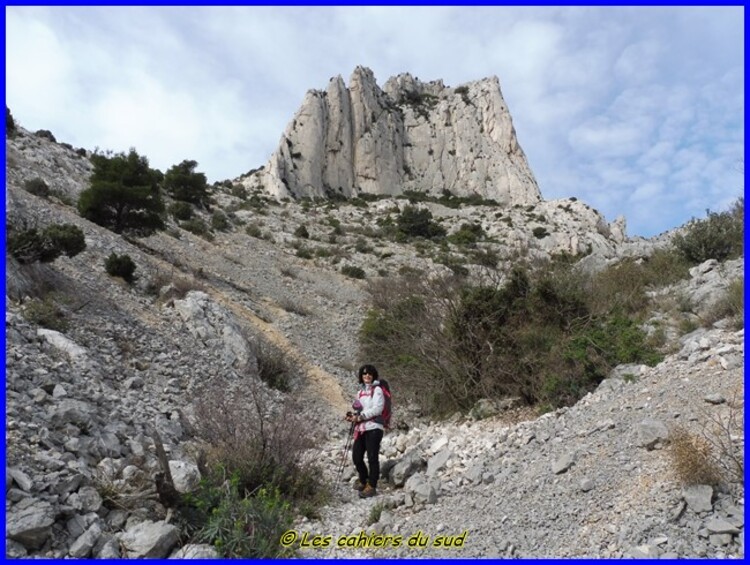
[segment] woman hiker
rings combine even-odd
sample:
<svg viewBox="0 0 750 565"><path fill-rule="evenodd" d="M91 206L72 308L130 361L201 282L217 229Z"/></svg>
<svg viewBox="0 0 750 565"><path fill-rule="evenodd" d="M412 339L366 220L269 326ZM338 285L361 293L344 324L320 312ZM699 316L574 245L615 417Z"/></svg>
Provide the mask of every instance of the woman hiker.
<svg viewBox="0 0 750 565"><path fill-rule="evenodd" d="M355 423L352 457L360 479L353 488L359 491L359 498L367 498L375 496L380 471L379 466L379 451L384 432L384 425L379 421L385 405L384 394L378 380L378 371L373 365L363 365L358 372L358 380L360 384L357 400L362 406L361 412L346 416L347 421ZM365 452L367 456L367 466L364 461Z"/></svg>

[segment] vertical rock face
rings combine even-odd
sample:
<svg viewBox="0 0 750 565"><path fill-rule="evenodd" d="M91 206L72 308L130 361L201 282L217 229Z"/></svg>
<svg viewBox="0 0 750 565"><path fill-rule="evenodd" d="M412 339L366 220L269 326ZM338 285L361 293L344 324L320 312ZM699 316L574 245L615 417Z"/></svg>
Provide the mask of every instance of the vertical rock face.
<svg viewBox="0 0 750 565"><path fill-rule="evenodd" d="M497 77L477 81L455 88L445 87L441 81L423 83L406 73L388 79L381 90L371 70L357 66L351 77L348 90L340 76L331 79L325 91L309 90L301 107L284 133L279 146L264 169L244 182L250 186L261 185L275 197L352 197L361 194L398 195L410 189L439 196L446 190L456 196L479 196L506 204L532 204L541 201L540 191L517 140L511 117L502 95Z"/></svg>

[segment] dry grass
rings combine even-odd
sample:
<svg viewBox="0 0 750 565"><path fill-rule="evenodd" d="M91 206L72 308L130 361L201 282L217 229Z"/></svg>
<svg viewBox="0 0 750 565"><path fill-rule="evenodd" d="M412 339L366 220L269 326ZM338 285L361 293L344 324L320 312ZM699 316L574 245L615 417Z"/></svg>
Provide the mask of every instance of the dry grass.
<svg viewBox="0 0 750 565"><path fill-rule="evenodd" d="M719 298L702 321L704 326L709 327L713 325L716 321L729 318L734 329L740 329L744 327L744 277L732 280Z"/></svg>
<svg viewBox="0 0 750 565"><path fill-rule="evenodd" d="M145 501L156 500L157 495L153 480L150 477L149 473L143 470L141 465L136 465L139 470L136 474L128 479L111 475L100 468L96 469L93 478L93 484L103 501L105 506L112 509L132 510L143 507Z"/></svg>
<svg viewBox="0 0 750 565"><path fill-rule="evenodd" d="M702 435L694 433L681 426L674 426L670 433L669 455L671 459L673 469L680 483L687 485L695 485L702 484L715 485L722 482L722 470L717 466L713 446Z"/></svg>
<svg viewBox="0 0 750 565"><path fill-rule="evenodd" d="M148 282L146 288L146 292L151 295L157 296L160 303L165 303L172 299L183 299L189 291L196 290L207 291L204 285L187 276L180 276L173 272L158 271Z"/></svg>
<svg viewBox="0 0 750 565"><path fill-rule="evenodd" d="M312 314L312 311L303 304L298 300L293 298L287 297L279 299L278 303L281 308L290 313L293 313L302 316L307 316Z"/></svg>
<svg viewBox="0 0 750 565"><path fill-rule="evenodd" d="M42 300L34 299L25 304L22 314L24 319L43 328L51 329L63 333L68 329L69 323L65 312L56 301L51 293Z"/></svg>

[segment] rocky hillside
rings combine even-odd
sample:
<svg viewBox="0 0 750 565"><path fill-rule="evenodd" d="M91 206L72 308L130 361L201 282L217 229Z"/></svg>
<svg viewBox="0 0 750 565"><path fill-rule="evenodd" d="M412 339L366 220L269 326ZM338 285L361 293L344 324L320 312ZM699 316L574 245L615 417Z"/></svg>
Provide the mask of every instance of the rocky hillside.
<svg viewBox="0 0 750 565"><path fill-rule="evenodd" d="M270 200L264 192L247 191L247 178L212 187L213 210L198 212L207 225L219 211L228 223L199 236L171 219L167 229L145 238L124 238L82 218L75 209L76 197L87 187L92 167L85 153L22 130L7 142L6 221L28 227L70 222L84 230L86 250L72 258L62 257L49 264L20 265L6 253L6 555L17 557L121 557L212 556L209 546L186 546L156 487L166 457L177 489L191 490L199 476L193 427L195 402L203 384L218 376L239 382L257 360L260 344L271 344L295 363L292 391L310 433L322 439L314 454L327 481L334 483L347 430L340 418L354 392L358 332L367 310L367 280L417 268L429 276L462 267L472 274L482 269L476 248L429 243L397 243L380 235L381 226L410 203L398 198L317 203ZM488 405L478 421L461 417L440 424L419 418L399 403L396 417L405 425L384 441L383 458L387 478L377 499L356 500L346 482L316 520L298 519L290 545L306 556L621 557L732 557L744 555L743 487L681 489L665 451L676 423L695 430L743 409L744 332L723 321L674 339L672 352L658 367L619 367L597 390L572 407L537 417L531 411ZM453 207L434 201L421 203L450 234L467 222L478 222L489 236L478 244L479 252L493 256L502 272L519 252L538 258L554 253L586 254L592 265L647 251L659 242L626 239L622 223L608 224L596 211L575 200L543 202L533 198L513 207L484 203ZM705 306L744 268L742 261L702 264L674 292ZM137 267L134 285L108 275L103 262L112 253L130 255ZM300 548L304 535L331 536L332 547ZM49 195L32 194L25 183L39 177L48 184ZM429 539L425 548L409 548L408 537L420 531ZM344 534L377 541L352 541L353 548L333 548ZM452 550L431 546L440 535L454 536ZM344 276L342 266L362 268L366 280ZM744 432L731 429L731 446L743 446ZM402 77L384 89L392 97L406 80ZM267 394L280 402L284 394L268 389ZM460 94L447 105L465 104ZM32 314L43 303L46 316ZM389 546L371 532L390 537Z"/></svg>
<svg viewBox="0 0 750 565"><path fill-rule="evenodd" d="M439 197L446 190L457 196L480 196L507 205L530 205L540 202L541 194L516 137L509 111L501 93L497 76L451 88L438 81L424 83L406 73L390 78L381 90L370 68L356 67L347 88L340 75L331 79L326 90L310 90L282 137L280 143L265 168L243 181L249 189L262 186L276 197L350 197L362 194L397 195L409 190L426 191Z"/></svg>

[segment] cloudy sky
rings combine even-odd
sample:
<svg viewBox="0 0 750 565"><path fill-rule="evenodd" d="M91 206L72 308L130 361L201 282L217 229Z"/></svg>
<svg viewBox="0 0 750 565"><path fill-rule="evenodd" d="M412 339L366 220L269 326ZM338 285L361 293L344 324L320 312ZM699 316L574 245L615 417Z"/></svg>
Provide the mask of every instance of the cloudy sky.
<svg viewBox="0 0 750 565"><path fill-rule="evenodd" d="M50 129L57 139L81 147L124 151L133 146L162 172L184 159L194 159L211 182L236 177L266 162L309 88L324 89L330 77L341 74L347 84L355 65L371 67L381 87L389 77L406 71L424 81L442 79L449 87L496 74L512 115L516 132L546 200L575 196L601 211L609 221L624 214L630 235L651 236L705 214L705 209L722 210L744 192L744 13L742 7L573 7L333 7L6 7L6 100L16 121L28 130Z"/></svg>

